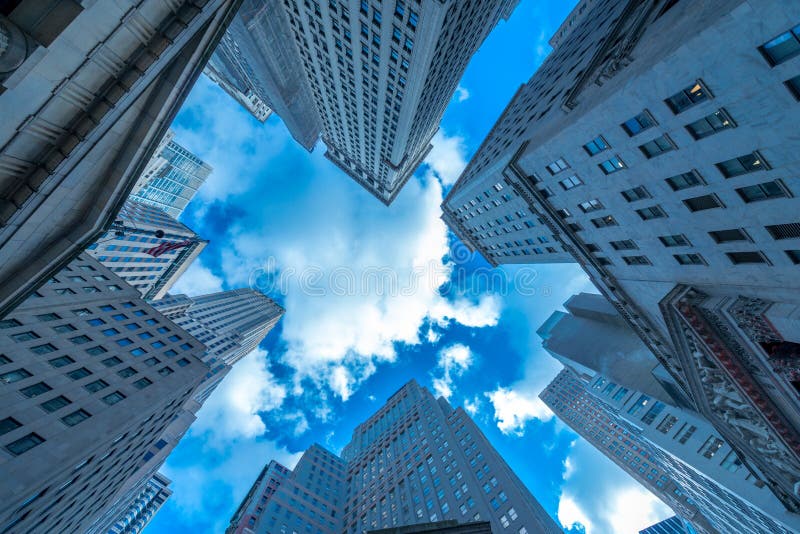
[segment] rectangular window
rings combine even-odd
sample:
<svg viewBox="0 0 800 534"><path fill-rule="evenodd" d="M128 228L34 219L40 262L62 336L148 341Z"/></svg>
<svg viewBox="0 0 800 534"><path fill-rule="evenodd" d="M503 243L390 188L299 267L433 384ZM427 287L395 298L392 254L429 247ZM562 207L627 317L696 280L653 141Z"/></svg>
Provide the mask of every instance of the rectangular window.
<svg viewBox="0 0 800 534"><path fill-rule="evenodd" d="M559 183L564 190L568 190L583 184L577 175L573 175L563 180L559 181Z"/></svg>
<svg viewBox="0 0 800 534"><path fill-rule="evenodd" d="M736 472L741 468L743 464L734 451L730 451L722 461L720 465L725 469L731 472Z"/></svg>
<svg viewBox="0 0 800 534"><path fill-rule="evenodd" d="M550 164L546 167L550 174L554 175L568 168L569 168L569 164L562 158L560 158Z"/></svg>
<svg viewBox="0 0 800 534"><path fill-rule="evenodd" d="M649 220L666 217L666 214L663 210L659 205L653 206L636 210L636 212L642 220Z"/></svg>
<svg viewBox="0 0 800 534"><path fill-rule="evenodd" d="M41 355L53 352L58 349L53 345L48 343L47 344L35 346L30 348L31 352Z"/></svg>
<svg viewBox="0 0 800 534"><path fill-rule="evenodd" d="M635 136L635 135L656 125L657 123L648 111L644 110L643 112L623 123L621 126L626 133L631 137Z"/></svg>
<svg viewBox="0 0 800 534"><path fill-rule="evenodd" d="M622 258L624 262L628 265L651 265L651 263L646 256L623 256Z"/></svg>
<svg viewBox="0 0 800 534"><path fill-rule="evenodd" d="M53 389L44 382L40 382L24 388L19 391L27 398L32 398L52 390Z"/></svg>
<svg viewBox="0 0 800 534"><path fill-rule="evenodd" d="M784 83L796 100L800 100L800 75L799 75L785 81Z"/></svg>
<svg viewBox="0 0 800 534"><path fill-rule="evenodd" d="M152 385L152 381L147 378L141 378L133 383L133 386L137 388L138 389L143 389L147 386Z"/></svg>
<svg viewBox="0 0 800 534"><path fill-rule="evenodd" d="M138 372L133 368L131 367L127 367L117 372L117 374L123 378L126 378L134 375Z"/></svg>
<svg viewBox="0 0 800 534"><path fill-rule="evenodd" d="M609 243L614 250L627 250L638 249L637 244L632 240L622 240L618 241L613 241Z"/></svg>
<svg viewBox="0 0 800 534"><path fill-rule="evenodd" d="M62 417L61 421L68 426L74 426L89 418L90 414L84 410L81 409Z"/></svg>
<svg viewBox="0 0 800 534"><path fill-rule="evenodd" d="M697 80L696 82L673 95L665 100L665 102L672 112L677 115L699 103L705 101L711 96L700 80Z"/></svg>
<svg viewBox="0 0 800 534"><path fill-rule="evenodd" d="M5 447L12 455L17 456L44 442L45 440L36 434L32 433L9 444Z"/></svg>
<svg viewBox="0 0 800 534"><path fill-rule="evenodd" d="M796 238L800 238L800 222L796 222L794 223L789 223L765 226L765 228L775 240L789 239Z"/></svg>
<svg viewBox="0 0 800 534"><path fill-rule="evenodd" d="M659 239L665 247L686 246L691 246L689 241L684 234L675 234L671 235L659 236Z"/></svg>
<svg viewBox="0 0 800 534"><path fill-rule="evenodd" d="M676 417L671 415L667 415L657 426L657 430L666 435L674 426L677 421Z"/></svg>
<svg viewBox="0 0 800 534"><path fill-rule="evenodd" d="M692 123L686 125L686 129L695 140L699 140L724 130L737 127L724 108L719 110Z"/></svg>
<svg viewBox="0 0 800 534"><path fill-rule="evenodd" d="M704 182L697 171L693 170L688 172L668 178L665 180L670 187L675 191L677 191L693 187L704 184Z"/></svg>
<svg viewBox="0 0 800 534"><path fill-rule="evenodd" d="M90 392L94 393L103 389L109 386L109 384L103 380L97 380L83 386Z"/></svg>
<svg viewBox="0 0 800 534"><path fill-rule="evenodd" d="M23 425L13 418L8 417L0 421L0 435L3 435L16 429L21 427Z"/></svg>
<svg viewBox="0 0 800 534"><path fill-rule="evenodd" d="M24 369L18 369L0 375L0 381L4 383L9 384L19 381L23 380L32 376L31 373Z"/></svg>
<svg viewBox="0 0 800 534"><path fill-rule="evenodd" d="M755 202L764 200L780 198L787 198L791 196L786 188L780 180L771 181L744 187L738 188L736 190L740 197L747 203Z"/></svg>
<svg viewBox="0 0 800 534"><path fill-rule="evenodd" d="M666 134L656 138L651 141L639 146L639 148L644 155L649 159L673 150L676 148L671 139Z"/></svg>
<svg viewBox="0 0 800 534"><path fill-rule="evenodd" d="M710 436L702 446L698 449L698 453L702 454L705 458L711 459L722 446L724 442L720 439L713 436Z"/></svg>
<svg viewBox="0 0 800 534"><path fill-rule="evenodd" d="M23 342L39 338L39 335L32 331L26 331L28 332L23 332L11 335L10 337L16 342Z"/></svg>
<svg viewBox="0 0 800 534"><path fill-rule="evenodd" d="M103 397L102 400L105 404L111 405L115 404L125 398L125 395L118 391L112 393Z"/></svg>
<svg viewBox="0 0 800 534"><path fill-rule="evenodd" d="M742 252L727 252L726 254L733 264L765 264L769 262L764 254L759 251L746 251Z"/></svg>
<svg viewBox="0 0 800 534"><path fill-rule="evenodd" d="M709 234L716 243L723 243L741 241L751 241L749 235L742 229L730 229L728 230L710 231Z"/></svg>
<svg viewBox="0 0 800 534"><path fill-rule="evenodd" d="M650 403L651 399L648 395L641 394L634 404L628 409L627 414L634 415L639 412L642 408L646 406Z"/></svg>
<svg viewBox="0 0 800 534"><path fill-rule="evenodd" d="M759 47L759 50L771 66L776 66L800 54L800 26L796 26L771 40Z"/></svg>
<svg viewBox="0 0 800 534"><path fill-rule="evenodd" d="M800 250L786 250L784 251L792 263L796 265L800 263Z"/></svg>
<svg viewBox="0 0 800 534"><path fill-rule="evenodd" d="M0 329L7 329L16 327L21 326L21 324L18 320L14 319L3 319L5 320L0 320Z"/></svg>
<svg viewBox="0 0 800 534"><path fill-rule="evenodd" d="M63 396L59 396L42 403L40 407L47 412L50 413L54 412L72 403L70 400Z"/></svg>
<svg viewBox="0 0 800 534"><path fill-rule="evenodd" d="M617 172L626 168L625 163L621 160L619 156L615 156L611 158L598 164L599 168L607 175Z"/></svg>
<svg viewBox="0 0 800 534"><path fill-rule="evenodd" d="M66 366L76 362L71 357L67 356L62 356L48 361L51 365L56 368Z"/></svg>
<svg viewBox="0 0 800 534"><path fill-rule="evenodd" d="M677 254L673 256L679 264L684 265L706 265L706 263L700 254Z"/></svg>
<svg viewBox="0 0 800 534"><path fill-rule="evenodd" d="M627 202L632 202L643 199L650 198L652 197L647 190L642 186L638 186L621 192L622 196L626 199Z"/></svg>
<svg viewBox="0 0 800 534"><path fill-rule="evenodd" d="M717 163L715 165L725 178L730 178L761 170L765 170L769 168L767 164L763 160L758 152L754 152L738 157Z"/></svg>
<svg viewBox="0 0 800 534"><path fill-rule="evenodd" d="M610 215L607 216L593 219L591 219L592 224L597 228L601 228L613 226L618 226L618 224L614 217Z"/></svg>
<svg viewBox="0 0 800 534"><path fill-rule="evenodd" d="M602 136L599 136L583 146L584 150L591 156L593 156L601 152L610 148L606 141Z"/></svg>
<svg viewBox="0 0 800 534"><path fill-rule="evenodd" d="M663 410L665 407L665 405L657 400L654 405L645 413L641 420L645 424L650 425L655 419Z"/></svg>
<svg viewBox="0 0 800 534"><path fill-rule="evenodd" d="M601 202L597 199L593 199L582 203L581 202L578 206L584 213L588 213L600 210L604 208Z"/></svg>
<svg viewBox="0 0 800 534"><path fill-rule="evenodd" d="M724 206L716 195L711 194L702 196L684 199L683 202L691 212L695 212L709 209L725 207Z"/></svg>
<svg viewBox="0 0 800 534"><path fill-rule="evenodd" d="M617 401L618 401L625 397L629 391L627 388L622 387L613 395L612 400Z"/></svg>
<svg viewBox="0 0 800 534"><path fill-rule="evenodd" d="M111 357L103 360L102 361L101 363L108 367L112 367L122 363L121 359L115 356Z"/></svg>
<svg viewBox="0 0 800 534"><path fill-rule="evenodd" d="M685 444L688 440L693 434L696 430L696 426L692 425L689 428L683 431L678 439L678 440L681 444Z"/></svg>
<svg viewBox="0 0 800 534"><path fill-rule="evenodd" d="M84 367L77 369L66 374L68 377L74 380L79 380L88 376L92 374L89 370Z"/></svg>

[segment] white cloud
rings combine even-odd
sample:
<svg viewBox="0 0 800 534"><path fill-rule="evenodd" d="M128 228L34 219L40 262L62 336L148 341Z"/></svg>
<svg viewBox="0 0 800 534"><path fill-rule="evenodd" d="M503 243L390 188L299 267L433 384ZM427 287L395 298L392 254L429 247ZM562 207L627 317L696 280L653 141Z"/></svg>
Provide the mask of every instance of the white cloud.
<svg viewBox="0 0 800 534"><path fill-rule="evenodd" d="M576 523L583 526L587 534L593 531L593 524L575 501L568 495L562 495L558 505L557 515L558 519L565 528L572 528Z"/></svg>
<svg viewBox="0 0 800 534"><path fill-rule="evenodd" d="M471 399L465 398L463 402L463 408L469 415L473 417L476 415L480 408L481 403L480 399L476 396Z"/></svg>
<svg viewBox="0 0 800 534"><path fill-rule="evenodd" d="M548 420L554 416L547 406L536 396L505 387L500 387L496 390L485 394L493 406L498 427L504 434L522 436L525 432L525 425L532 419Z"/></svg>
<svg viewBox="0 0 800 534"><path fill-rule="evenodd" d="M453 392L452 388L454 379L460 376L466 372L472 364L474 360L474 356L470 348L464 344L457 343L446 347L439 351L437 359L437 371L442 371L442 376L433 378L433 387L435 396L442 396L449 400Z"/></svg>
<svg viewBox="0 0 800 534"><path fill-rule="evenodd" d="M435 176L446 186L453 185L463 171L467 164L466 155L466 150L463 137L457 136L450 137L441 129L436 132L431 142L433 146L425 161L430 167Z"/></svg>
<svg viewBox="0 0 800 534"><path fill-rule="evenodd" d="M468 89L460 85L456 89L454 96L456 102L461 103L465 101L470 98L470 93Z"/></svg>
<svg viewBox="0 0 800 534"><path fill-rule="evenodd" d="M427 332L425 337L428 343L434 344L438 342L441 337L441 333L434 329L433 326L430 326Z"/></svg>
<svg viewBox="0 0 800 534"><path fill-rule="evenodd" d="M195 259L181 276L170 290L172 294L182 293L193 296L223 291L223 280L219 277L213 274L212 271L202 264L201 259Z"/></svg>

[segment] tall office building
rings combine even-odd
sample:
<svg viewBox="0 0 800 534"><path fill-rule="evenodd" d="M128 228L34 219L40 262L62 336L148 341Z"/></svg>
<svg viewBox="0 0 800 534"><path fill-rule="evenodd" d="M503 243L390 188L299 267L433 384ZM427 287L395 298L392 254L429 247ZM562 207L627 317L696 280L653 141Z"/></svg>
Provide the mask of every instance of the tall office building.
<svg viewBox="0 0 800 534"><path fill-rule="evenodd" d="M86 534L137 534L142 532L166 501L173 494L169 487L171 481L160 473L156 473L139 486L129 499L121 502L111 510L109 515L113 518L110 523L97 526L86 531Z"/></svg>
<svg viewBox="0 0 800 534"><path fill-rule="evenodd" d="M704 3L667 1L623 2L594 1L590 12L576 21L531 80L519 90L444 202L444 218L461 238L494 263L547 261L547 257L568 256L577 261L664 366L693 404L745 458L751 459L787 508L800 512L800 368L797 364L800 344L800 221L798 139L791 133L800 116L800 31L800 4L778 1L718 0ZM528 244L542 235L554 237L553 253ZM510 190L507 203L497 195Z"/></svg>
<svg viewBox="0 0 800 534"><path fill-rule="evenodd" d="M462 408L453 409L444 398L435 399L428 390L411 381L391 396L379 411L355 429L351 442L344 448L340 458L315 444L301 458L293 471L272 462L264 470L233 517L228 533L278 533L307 530L329 534L354 533L448 520L464 523L479 521L489 522L493 531L520 533L561 533L560 529L520 481Z"/></svg>
<svg viewBox="0 0 800 534"><path fill-rule="evenodd" d="M111 227L94 243L87 248L87 252L140 292L144 299L151 300L163 297L209 242L200 238L193 231L159 208L128 199L123 206ZM147 252L165 243L186 244L172 250L167 250L155 256Z"/></svg>
<svg viewBox="0 0 800 534"><path fill-rule="evenodd" d="M155 154L148 162L144 170L136 182L130 194L130 199L159 208L177 220L186 207L213 170L211 166L173 140L174 132L170 130L158 146Z"/></svg>
<svg viewBox="0 0 800 534"><path fill-rule="evenodd" d="M87 247L112 221L153 153L239 5L241 0L214 0L199 2L192 0L126 0L103 2L17 0L0 4L0 208L0 317L6 314Z"/></svg>
<svg viewBox="0 0 800 534"><path fill-rule="evenodd" d="M385 204L389 205L431 149L431 139L470 59L500 19L508 17L519 0L404 0L384 2L350 0L305 3L294 0L246 0L229 30L230 38L253 75L253 87L264 92L263 98L284 121L294 137L310 151L320 136L330 160Z"/></svg>
<svg viewBox="0 0 800 534"><path fill-rule="evenodd" d="M4 482L0 487L0 528L6 532L82 532L113 503L132 475L146 462L159 437L178 415L209 369L200 359L206 347L144 302L138 292L93 258L83 254L62 270L0 322L0 476Z"/></svg>
<svg viewBox="0 0 800 534"><path fill-rule="evenodd" d="M639 534L696 534L696 533L689 523L677 516L673 516L668 518L639 531Z"/></svg>
<svg viewBox="0 0 800 534"><path fill-rule="evenodd" d="M456 521L452 520L450 521L442 521L430 523L376 530L367 532L367 534L435 534L492 534L491 525L489 522L473 522L460 524Z"/></svg>

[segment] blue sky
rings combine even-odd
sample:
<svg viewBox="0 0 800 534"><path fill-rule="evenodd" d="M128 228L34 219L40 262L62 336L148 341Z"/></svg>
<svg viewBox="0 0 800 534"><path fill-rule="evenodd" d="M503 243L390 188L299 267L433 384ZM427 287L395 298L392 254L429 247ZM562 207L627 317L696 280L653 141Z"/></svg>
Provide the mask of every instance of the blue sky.
<svg viewBox="0 0 800 534"><path fill-rule="evenodd" d="M349 441L351 431L411 377L469 410L488 437L547 510L573 532L595 534L632 532L670 515L669 510L556 419L536 397L561 366L543 352L534 330L573 293L593 290L576 265L520 266L493 270L479 257L463 258L463 247L439 219L441 200L520 84L527 80L549 51L547 40L572 7L573 1L523 0L508 23L501 23L473 58L447 110L429 158L388 209L323 158L323 145L310 154L293 142L277 116L260 125L204 76L200 79L174 123L178 141L210 163L215 169L182 220L211 243L174 289L192 295L250 285L264 291L286 307L286 315L255 353L240 361L198 414L198 419L162 470L173 480L174 495L151 524L147 533L221 532L264 463L274 458L292 467L302 451L316 441L337 452ZM360 284L373 273L392 273L386 285Z"/></svg>

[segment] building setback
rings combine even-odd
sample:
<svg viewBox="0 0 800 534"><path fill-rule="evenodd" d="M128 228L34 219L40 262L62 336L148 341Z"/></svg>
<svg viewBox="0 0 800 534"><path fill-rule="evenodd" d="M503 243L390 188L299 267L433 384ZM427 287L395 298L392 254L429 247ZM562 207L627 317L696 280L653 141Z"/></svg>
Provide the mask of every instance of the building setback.
<svg viewBox="0 0 800 534"><path fill-rule="evenodd" d="M263 90L263 99L281 117L296 140L310 150L320 137L325 144L327 158L388 206L431 149L430 144L444 112L472 55L501 18L508 18L519 0L404 0L380 3L354 0L306 3L293 0L246 0L228 32L240 59L237 63L250 73L254 90Z"/></svg>
<svg viewBox="0 0 800 534"><path fill-rule="evenodd" d="M445 219L456 234L493 263L544 261L563 254L580 263L595 284L634 329L699 412L715 426L726 441L754 466L788 509L800 513L800 370L796 363L800 348L800 277L796 276L800 255L800 203L797 199L800 145L791 133L799 118L800 33L791 31L800 21L800 4L777 1L717 0L702 3L598 1L578 4L591 11L575 21L531 80L520 88L442 205ZM556 239L551 255L527 245L544 232ZM510 221L530 220L535 227L490 224L511 217ZM510 200L494 205L495 192L511 190ZM513 216L520 209L527 210L522 220Z"/></svg>
<svg viewBox="0 0 800 534"><path fill-rule="evenodd" d="M121 0L117 2L43 2L36 0L5 2L0 10L0 30L5 45L0 49L0 254L0 316L5 315L45 281L59 271L107 229L154 152L241 0L212 0L204 3L191 0Z"/></svg>
<svg viewBox="0 0 800 534"><path fill-rule="evenodd" d="M179 218L183 211L213 170L211 166L174 141L174 132L170 129L160 143L155 153L136 182L130 194L130 199L159 208L175 219Z"/></svg>
<svg viewBox="0 0 800 534"><path fill-rule="evenodd" d="M148 460L148 453L174 418L178 416L209 369L201 360L205 347L142 300L139 293L94 259L84 253L66 267L0 322L0 431L0 476L5 482L0 489L0 527L6 532L68 532L85 530L112 503L133 474Z"/></svg>
<svg viewBox="0 0 800 534"><path fill-rule="evenodd" d="M87 247L87 252L140 292L143 298L149 300L163 297L209 242L202 239L193 231L159 208L128 199L123 206L111 227L94 243ZM185 246L164 252L156 256L147 252L163 243L185 243Z"/></svg>
<svg viewBox="0 0 800 534"><path fill-rule="evenodd" d="M232 519L228 533L254 532L271 533L309 530L328 534L350 534L453 519L460 524L477 521L489 522L493 531L519 534L560 533L560 529L515 475L462 408L453 409L444 398L437 399L426 389L411 381L398 390L377 413L356 428L351 441L337 457L316 444L307 451L292 472L273 461L262 473Z"/></svg>

